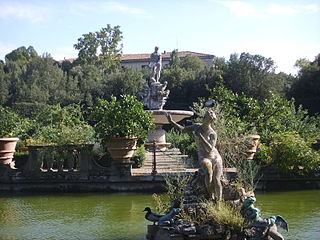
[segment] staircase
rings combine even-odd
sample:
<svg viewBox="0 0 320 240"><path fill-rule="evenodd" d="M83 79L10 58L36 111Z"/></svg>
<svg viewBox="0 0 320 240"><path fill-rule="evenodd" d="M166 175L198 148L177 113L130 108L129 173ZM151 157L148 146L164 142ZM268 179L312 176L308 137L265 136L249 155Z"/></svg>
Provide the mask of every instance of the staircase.
<svg viewBox="0 0 320 240"><path fill-rule="evenodd" d="M179 173L194 172L199 169L192 167L190 163L191 159L188 159L186 155L181 154L181 152L177 149L169 149L165 151L156 151L156 170L158 175L163 175L173 173ZM147 152L147 159L143 167L134 169L132 169L132 176L147 175L151 175L153 170L153 166L154 154L153 152Z"/></svg>

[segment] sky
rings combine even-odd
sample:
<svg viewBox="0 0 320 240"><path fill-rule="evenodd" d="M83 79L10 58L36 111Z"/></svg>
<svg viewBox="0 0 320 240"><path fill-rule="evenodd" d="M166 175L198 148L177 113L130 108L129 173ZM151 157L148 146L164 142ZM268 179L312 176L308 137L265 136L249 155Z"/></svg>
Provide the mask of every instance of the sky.
<svg viewBox="0 0 320 240"><path fill-rule="evenodd" d="M257 54L273 59L278 71L295 74L297 70L294 66L297 59L306 58L312 61L320 51L320 0L242 0L238 1L226 0L162 0L158 1L142 0L42 0L0 0L0 59L4 60L6 54L21 46L33 46L38 54L49 53L54 59L59 60L77 57L77 51L72 47L83 34L98 31L108 24L112 26L119 25L123 35L123 54L142 53L152 53L155 46L159 46L159 50L168 52L177 49L181 51L190 51L211 54L229 60L230 54L246 52L252 54Z"/></svg>

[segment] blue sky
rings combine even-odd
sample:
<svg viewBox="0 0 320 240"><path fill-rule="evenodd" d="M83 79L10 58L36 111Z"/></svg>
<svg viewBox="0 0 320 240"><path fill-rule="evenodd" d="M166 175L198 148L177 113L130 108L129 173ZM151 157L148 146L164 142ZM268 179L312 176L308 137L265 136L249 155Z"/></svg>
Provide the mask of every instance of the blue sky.
<svg viewBox="0 0 320 240"><path fill-rule="evenodd" d="M170 51L177 48L181 51L192 51L212 54L228 59L231 53L249 52L251 54L259 54L265 57L270 57L275 61L279 71L283 71L287 73L295 73L294 64L297 59L304 58L311 60L320 52L320 0L270 0L258 1L242 0L238 1L226 0L171 0L151 1L143 0L139 1L111 0L46 0L0 0L0 59L4 59L4 55L21 46L33 46L39 54L46 52L50 53L54 59L59 60L78 56L73 47L79 37L85 33L97 31L109 24L113 26L120 25L123 36L123 53L151 53L155 45L159 46L161 52Z"/></svg>

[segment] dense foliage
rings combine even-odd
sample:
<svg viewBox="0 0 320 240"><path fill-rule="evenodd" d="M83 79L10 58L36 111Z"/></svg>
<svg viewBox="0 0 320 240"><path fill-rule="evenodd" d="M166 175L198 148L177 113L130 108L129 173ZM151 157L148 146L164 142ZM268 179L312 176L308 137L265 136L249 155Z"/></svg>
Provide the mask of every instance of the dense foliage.
<svg viewBox="0 0 320 240"><path fill-rule="evenodd" d="M53 105L41 110L35 117L33 123L33 130L30 135L30 136L26 141L27 145L59 144L57 145L68 144L78 144L90 142L94 141L94 131L92 127L84 120L82 112L80 105L73 104L65 107L61 107L60 105Z"/></svg>
<svg viewBox="0 0 320 240"><path fill-rule="evenodd" d="M0 128L0 137L18 137L16 136L22 137L26 135L26 128L27 130L29 126L29 122L26 118L21 118L18 114L11 109L7 107L2 107L0 104L0 123L1 121Z"/></svg>
<svg viewBox="0 0 320 240"><path fill-rule="evenodd" d="M236 162L235 158L241 150L234 147L242 142L241 135L257 133L261 136L262 150L257 155L261 164L275 164L284 172L306 173L317 167L317 155L311 151L310 143L320 136L319 124L320 98L320 55L316 56L314 60L299 59L296 64L299 69L297 76L276 72L275 62L270 58L247 53L231 54L229 59L215 57L212 65L206 65L199 58L190 55L180 60L175 49L171 56L170 64L162 70L161 82L167 81L171 92L165 108L186 110L192 107L200 115L195 121L201 119L202 104L205 99L215 99L218 119L214 127L219 135L218 149L224 154L226 166L234 166ZM109 104L115 104L121 95L136 95L150 73L147 69L120 68L120 56L122 52L122 33L119 26L107 26L98 31L83 34L74 46L79 51L77 60L56 62L48 53L39 55L33 47L20 47L7 54L4 61L0 62L0 136L16 136L29 143L48 143L83 142L92 141L93 129L87 122L89 114L88 108L95 106L105 113L117 116L116 121L110 119L104 122L105 128L109 124L118 127L121 121L128 120L124 113L112 112ZM184 152L195 157L195 147L192 136L171 131L167 138ZM133 122L144 112L133 107L136 113L128 114ZM137 135L130 132L139 127L130 124L129 130L118 135ZM127 110L132 107L133 97L127 97L128 102L122 107ZM145 135L150 126L136 130ZM126 124L121 124L122 128L126 128ZM97 119L89 124L97 123Z"/></svg>
<svg viewBox="0 0 320 240"><path fill-rule="evenodd" d="M303 175L309 172L319 168L320 164L320 154L311 148L311 144L310 140L304 138L296 132L280 132L272 135L272 141L268 146L263 145L263 150L260 154L261 159L267 163L276 165L281 171L285 173L289 173L299 175Z"/></svg>

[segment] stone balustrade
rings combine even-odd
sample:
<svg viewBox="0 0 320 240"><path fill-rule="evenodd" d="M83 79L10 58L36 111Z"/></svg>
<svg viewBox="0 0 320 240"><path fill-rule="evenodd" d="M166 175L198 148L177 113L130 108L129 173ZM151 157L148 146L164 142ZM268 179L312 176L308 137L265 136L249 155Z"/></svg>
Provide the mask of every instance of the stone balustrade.
<svg viewBox="0 0 320 240"><path fill-rule="evenodd" d="M65 145L50 145L28 146L29 156L27 160L22 168L22 172L25 177L29 179L39 179L50 176L54 178L55 174L61 177L71 176L75 179L81 178L84 179L88 179L92 175L98 174L103 175L107 175L106 169L104 167L97 165L93 159L93 144L69 144Z"/></svg>

